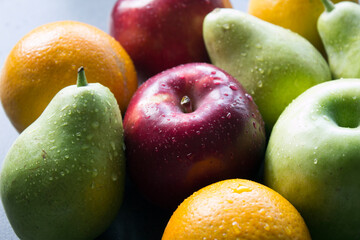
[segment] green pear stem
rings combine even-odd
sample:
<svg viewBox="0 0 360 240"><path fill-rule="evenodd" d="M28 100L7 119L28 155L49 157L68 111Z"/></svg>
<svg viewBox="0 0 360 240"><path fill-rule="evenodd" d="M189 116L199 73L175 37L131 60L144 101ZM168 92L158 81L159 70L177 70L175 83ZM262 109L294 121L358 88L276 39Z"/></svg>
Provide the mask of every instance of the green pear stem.
<svg viewBox="0 0 360 240"><path fill-rule="evenodd" d="M331 0L321 0L324 6L326 11L329 12L331 12L335 7L335 6Z"/></svg>
<svg viewBox="0 0 360 240"><path fill-rule="evenodd" d="M185 113L189 113L193 111L192 109L192 105L191 101L189 97L185 95L181 100L181 106L182 106Z"/></svg>
<svg viewBox="0 0 360 240"><path fill-rule="evenodd" d="M85 74L84 68L82 65L78 70L77 83L77 87L81 87L89 85L88 84Z"/></svg>

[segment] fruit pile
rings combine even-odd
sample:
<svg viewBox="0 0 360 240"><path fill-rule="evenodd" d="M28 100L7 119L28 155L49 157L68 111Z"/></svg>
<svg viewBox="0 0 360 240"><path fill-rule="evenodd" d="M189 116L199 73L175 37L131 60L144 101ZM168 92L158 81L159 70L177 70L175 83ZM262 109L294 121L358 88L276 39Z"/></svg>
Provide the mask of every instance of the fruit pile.
<svg viewBox="0 0 360 240"><path fill-rule="evenodd" d="M121 239L329 239L360 239L360 158L360 4L352 2L333 3L329 0L309 1L286 0L264 1L250 0L248 13L233 9L229 0L160 0L148 1L118 0L112 10L110 35L85 23L70 21L50 23L34 29L15 45L4 64L0 81L0 96L6 114L20 134L10 149L1 168L0 183L1 200L12 228L20 239L106 239L112 228L126 230L117 236ZM301 12L307 19L302 25L296 17ZM144 228L154 233L143 236Z"/></svg>

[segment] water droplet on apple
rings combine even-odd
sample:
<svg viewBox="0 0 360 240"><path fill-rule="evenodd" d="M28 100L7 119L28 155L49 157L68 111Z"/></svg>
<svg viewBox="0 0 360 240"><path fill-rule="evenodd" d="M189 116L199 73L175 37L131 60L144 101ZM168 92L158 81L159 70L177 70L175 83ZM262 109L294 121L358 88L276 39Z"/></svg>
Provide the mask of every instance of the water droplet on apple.
<svg viewBox="0 0 360 240"><path fill-rule="evenodd" d="M231 84L229 87L230 89L236 91L238 88L234 85Z"/></svg>
<svg viewBox="0 0 360 240"><path fill-rule="evenodd" d="M226 116L226 118L230 119L231 117L231 113L229 111Z"/></svg>
<svg viewBox="0 0 360 240"><path fill-rule="evenodd" d="M222 28L223 26L223 29L228 30L230 29L230 25L228 23L224 23L226 24L223 24Z"/></svg>
<svg viewBox="0 0 360 240"><path fill-rule="evenodd" d="M200 131L196 131L196 134L199 135L202 133Z"/></svg>
<svg viewBox="0 0 360 240"><path fill-rule="evenodd" d="M245 96L251 101L253 101L253 99L251 95L247 93L245 93Z"/></svg>
<svg viewBox="0 0 360 240"><path fill-rule="evenodd" d="M323 117L326 121L330 121L330 119L327 115L323 115Z"/></svg>

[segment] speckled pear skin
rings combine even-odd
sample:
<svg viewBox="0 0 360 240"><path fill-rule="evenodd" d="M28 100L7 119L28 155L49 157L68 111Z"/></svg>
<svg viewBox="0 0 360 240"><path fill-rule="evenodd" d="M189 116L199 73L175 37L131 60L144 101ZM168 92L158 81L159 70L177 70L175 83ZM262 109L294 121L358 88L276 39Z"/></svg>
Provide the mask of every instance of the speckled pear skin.
<svg viewBox="0 0 360 240"><path fill-rule="evenodd" d="M16 234L22 239L93 239L104 231L110 224L115 217L122 202L125 177L125 166L122 119L118 105L113 95L109 89L99 84L89 84L85 86L69 86L60 91L53 99L38 119L24 131L16 140L5 158L1 173L0 183L1 197L7 216Z"/></svg>
<svg viewBox="0 0 360 240"><path fill-rule="evenodd" d="M307 89L317 84L331 79L330 69L327 63L317 49L313 46L304 38L299 35L279 26L266 22L248 14L235 9L216 9L207 15L204 20L203 31L205 44L212 63L235 77L253 97L263 117L268 132L270 131L281 113L290 102Z"/></svg>

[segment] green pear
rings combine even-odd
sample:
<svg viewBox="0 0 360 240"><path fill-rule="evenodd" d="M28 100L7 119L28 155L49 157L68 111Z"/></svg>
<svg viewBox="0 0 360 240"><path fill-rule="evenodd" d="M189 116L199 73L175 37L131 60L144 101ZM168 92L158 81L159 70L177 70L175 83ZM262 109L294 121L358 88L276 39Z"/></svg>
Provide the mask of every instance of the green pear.
<svg viewBox="0 0 360 240"><path fill-rule="evenodd" d="M319 17L317 24L318 31L324 45L328 58L329 65L334 78L360 78L360 6L358 3L350 2L342 2L334 5L330 0L322 0L326 10Z"/></svg>
<svg viewBox="0 0 360 240"><path fill-rule="evenodd" d="M315 47L314 47L305 39L299 35L281 27L264 21L235 9L215 9L206 16L204 20L203 29L204 41L212 63L226 71L237 79L252 96L260 111L265 122L268 134L281 113L290 102L307 89L317 84L331 79L329 67L326 61Z"/></svg>
<svg viewBox="0 0 360 240"><path fill-rule="evenodd" d="M77 84L62 89L52 100L39 118L19 135L7 154L2 169L0 179L0 192L3 205L10 223L20 239L48 240L55 239L93 239L105 230L116 216L122 202L125 178L125 166L122 119L116 100L109 89L97 83L87 84L84 72L80 68Z"/></svg>

